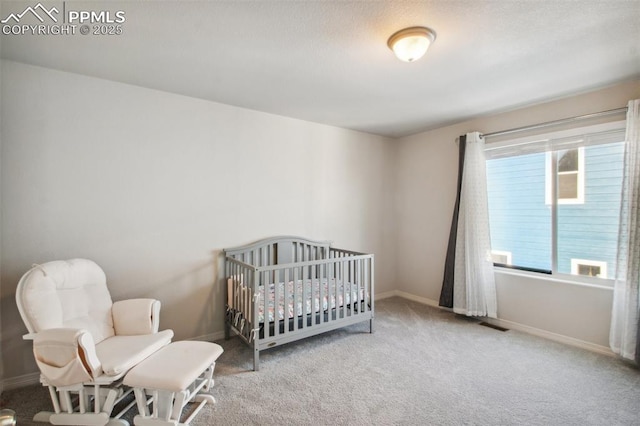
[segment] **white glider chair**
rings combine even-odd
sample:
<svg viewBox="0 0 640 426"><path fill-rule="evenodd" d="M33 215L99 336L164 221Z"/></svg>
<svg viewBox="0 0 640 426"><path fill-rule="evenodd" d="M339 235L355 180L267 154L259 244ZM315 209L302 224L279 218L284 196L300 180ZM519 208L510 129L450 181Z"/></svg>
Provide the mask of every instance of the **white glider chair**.
<svg viewBox="0 0 640 426"><path fill-rule="evenodd" d="M120 417L134 405L134 400L116 414L112 413L114 407L130 393L122 384L123 378L130 369L170 342L173 336L173 330L158 331L160 302L152 299L135 299L112 302L103 270L93 261L82 259L73 259L66 261L55 261L35 266L21 278L16 291L17 306L29 333L23 338L33 341L34 356L41 373L41 383L49 389L54 412L39 412L33 419L59 425L129 425Z"/></svg>

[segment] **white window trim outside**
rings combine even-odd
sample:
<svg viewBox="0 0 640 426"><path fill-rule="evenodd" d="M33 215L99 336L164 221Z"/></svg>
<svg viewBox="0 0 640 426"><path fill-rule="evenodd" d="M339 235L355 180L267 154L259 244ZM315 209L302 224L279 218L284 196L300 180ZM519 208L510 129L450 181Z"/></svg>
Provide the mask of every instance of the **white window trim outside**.
<svg viewBox="0 0 640 426"><path fill-rule="evenodd" d="M512 253L508 251L497 250L493 250L492 248L491 253L493 255L505 256L507 260L506 265L512 265Z"/></svg>
<svg viewBox="0 0 640 426"><path fill-rule="evenodd" d="M558 204L584 204L585 200L585 170L584 147L578 147L578 167L577 176L578 180L577 184L578 196L577 198L558 198ZM552 170L552 152L546 152L545 190L545 205L551 205L552 189L551 185L554 182ZM576 172L558 172L558 174L570 174Z"/></svg>
<svg viewBox="0 0 640 426"><path fill-rule="evenodd" d="M607 271L607 262L601 261L571 258L571 275L578 275L578 269L580 265L589 266L593 266L600 267L600 274L599 278L606 279L608 278Z"/></svg>

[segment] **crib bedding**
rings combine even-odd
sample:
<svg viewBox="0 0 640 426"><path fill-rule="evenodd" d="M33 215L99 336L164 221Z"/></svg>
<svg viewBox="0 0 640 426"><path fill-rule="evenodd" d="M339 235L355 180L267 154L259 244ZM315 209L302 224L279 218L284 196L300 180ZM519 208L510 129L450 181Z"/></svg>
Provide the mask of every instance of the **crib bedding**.
<svg viewBox="0 0 640 426"><path fill-rule="evenodd" d="M289 319L311 313L318 313L321 307L320 302L320 279L310 280L288 281L287 286L288 296L286 317L284 299L285 283L280 281L278 290L279 300L277 304L278 320ZM364 289L348 282L345 287L341 280L331 279L322 279L322 311L350 304L352 300L356 301L364 299ZM268 322L274 322L275 304L275 290L276 284L270 283L268 294ZM259 322L263 323L265 318L264 311L265 306L264 299L264 286L259 286ZM298 296L294 305L295 289ZM336 301L336 280L337 284L337 304Z"/></svg>

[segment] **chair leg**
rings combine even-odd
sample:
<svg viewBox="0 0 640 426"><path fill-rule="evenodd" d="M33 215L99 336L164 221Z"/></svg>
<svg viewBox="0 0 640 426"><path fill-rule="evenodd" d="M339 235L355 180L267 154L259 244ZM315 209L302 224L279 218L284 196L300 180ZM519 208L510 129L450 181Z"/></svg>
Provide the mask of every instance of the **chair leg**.
<svg viewBox="0 0 640 426"><path fill-rule="evenodd" d="M54 386L49 385L48 387L53 406L56 413L60 413L61 409L57 393Z"/></svg>
<svg viewBox="0 0 640 426"><path fill-rule="evenodd" d="M122 392L120 388L102 388L98 385L92 386L77 385L65 387L57 387L50 385L45 385L48 387L53 407L56 412L39 412L32 419L36 422L43 422L60 425L91 426L129 426L128 422L119 418L110 418L112 409L121 398ZM93 396L94 406L92 412L90 404L90 396ZM77 406L73 404L76 393L78 398Z"/></svg>

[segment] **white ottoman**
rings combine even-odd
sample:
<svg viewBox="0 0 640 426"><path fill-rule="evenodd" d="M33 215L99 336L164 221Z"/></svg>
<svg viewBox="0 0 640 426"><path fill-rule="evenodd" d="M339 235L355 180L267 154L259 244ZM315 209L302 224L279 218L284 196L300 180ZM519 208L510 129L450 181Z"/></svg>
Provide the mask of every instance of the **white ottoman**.
<svg viewBox="0 0 640 426"><path fill-rule="evenodd" d="M181 424L188 425L207 402L215 403L215 399L209 394L197 394L201 390L208 391L213 384L212 376L216 360L223 352L222 347L214 343L195 341L179 341L168 345L158 351L129 371L125 377L124 384L133 388L139 412L134 419L134 425L141 426L177 425ZM192 401L200 403L184 423L180 423L181 411L187 403ZM152 395L153 408L150 413L147 395Z"/></svg>

